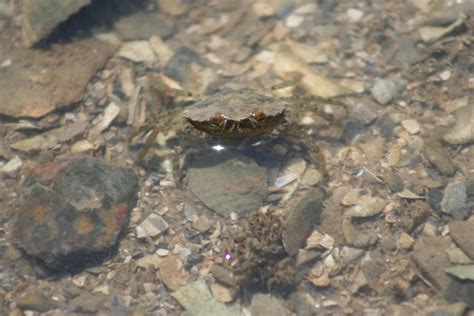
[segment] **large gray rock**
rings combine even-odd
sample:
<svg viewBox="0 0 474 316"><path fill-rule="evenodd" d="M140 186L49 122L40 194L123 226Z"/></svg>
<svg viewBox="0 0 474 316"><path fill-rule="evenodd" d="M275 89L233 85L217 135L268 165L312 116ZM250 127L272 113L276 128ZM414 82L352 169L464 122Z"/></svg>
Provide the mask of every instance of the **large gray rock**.
<svg viewBox="0 0 474 316"><path fill-rule="evenodd" d="M268 190L266 169L259 166L255 161L248 157L242 155L238 155L228 159L215 157L201 156L187 172L188 183L191 191L209 208L224 216L228 216L231 212L235 212L239 214L245 214L258 209L263 204L266 199Z"/></svg>

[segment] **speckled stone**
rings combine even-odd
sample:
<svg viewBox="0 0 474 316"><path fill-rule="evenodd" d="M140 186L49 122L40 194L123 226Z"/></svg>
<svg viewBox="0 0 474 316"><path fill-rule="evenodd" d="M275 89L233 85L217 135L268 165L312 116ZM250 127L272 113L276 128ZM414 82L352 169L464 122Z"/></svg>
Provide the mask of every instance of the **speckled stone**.
<svg viewBox="0 0 474 316"><path fill-rule="evenodd" d="M100 257L102 253L115 245L122 230L126 227L130 210L135 203L138 186L138 178L131 170L110 166L97 159L89 158L78 158L65 161L51 163L37 167L26 180L22 198L22 204L12 225L12 234L14 242L30 255L38 259L53 269L66 269L87 263L88 259Z"/></svg>

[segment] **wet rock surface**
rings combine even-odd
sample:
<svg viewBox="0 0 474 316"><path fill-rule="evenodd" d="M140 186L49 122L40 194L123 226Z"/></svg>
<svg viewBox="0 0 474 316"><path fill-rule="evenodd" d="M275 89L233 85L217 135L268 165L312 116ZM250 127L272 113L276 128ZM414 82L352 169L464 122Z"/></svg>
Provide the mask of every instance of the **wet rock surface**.
<svg viewBox="0 0 474 316"><path fill-rule="evenodd" d="M23 47L18 26L30 17L25 5L60 2L56 0L9 1L0 0L0 102L0 177L0 315L66 314L133 315L293 314L304 315L394 315L473 314L473 290L473 159L473 25L474 7L470 1L367 1L257 0L252 3L233 1L112 0L63 2L84 7L75 14L57 9L67 19L47 38L28 49ZM183 116L190 115L218 134L224 130L235 136L245 129L253 137L235 140L211 137L193 128ZM243 89L255 93L237 93L245 99L256 93L270 102L240 102L222 97ZM67 158L71 153L89 155L77 166ZM284 109L285 122L267 120ZM80 262L84 267L62 272ZM193 104L200 104L201 112L192 112ZM146 146L147 156L136 159ZM133 173L113 165L129 166ZM324 156L327 170L320 169ZM317 198L321 189L328 197Z"/></svg>
<svg viewBox="0 0 474 316"><path fill-rule="evenodd" d="M130 210L134 204L139 179L130 170L108 166L99 160L88 158L81 158L63 162L55 162L35 168L33 175L28 179L23 198L24 202L12 227L13 240L30 255L40 260L50 267L56 269L70 268L77 264L87 264L87 258L91 259L96 255L106 252L116 245L118 237L126 226Z"/></svg>
<svg viewBox="0 0 474 316"><path fill-rule="evenodd" d="M207 159L200 161L208 166L199 166L197 163L186 172L190 190L208 207L214 210L220 215L227 216L232 212L240 214L248 213L257 209L262 205L266 197L267 191L267 175L265 169L257 165L251 158L240 155L229 159L221 160L214 165Z"/></svg>

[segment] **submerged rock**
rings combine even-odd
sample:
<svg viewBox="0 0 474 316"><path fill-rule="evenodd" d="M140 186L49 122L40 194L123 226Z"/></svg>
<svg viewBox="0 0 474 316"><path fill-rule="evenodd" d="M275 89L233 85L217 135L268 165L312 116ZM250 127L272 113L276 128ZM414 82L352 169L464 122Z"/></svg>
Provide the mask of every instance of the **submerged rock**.
<svg viewBox="0 0 474 316"><path fill-rule="evenodd" d="M189 186L192 192L208 207L221 215L226 216L233 212L245 214L255 210L262 206L266 198L268 189L267 184L267 174L265 169L257 165L257 163L250 158L242 155L229 159L216 160L217 158L209 158L203 157L188 170L187 174Z"/></svg>
<svg viewBox="0 0 474 316"><path fill-rule="evenodd" d="M52 269L66 269L86 264L93 256L98 256L115 245L122 230L126 227L129 213L135 202L138 185L138 178L131 170L109 166L99 160L90 158L81 158L62 162L53 162L36 168L26 182L23 197L22 205L12 226L12 235L15 242L30 255L43 262Z"/></svg>

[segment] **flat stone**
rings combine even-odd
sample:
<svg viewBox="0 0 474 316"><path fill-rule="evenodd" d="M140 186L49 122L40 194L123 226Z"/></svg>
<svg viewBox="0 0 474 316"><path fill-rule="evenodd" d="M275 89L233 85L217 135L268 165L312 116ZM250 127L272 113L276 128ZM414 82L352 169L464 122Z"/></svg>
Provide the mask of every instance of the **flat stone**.
<svg viewBox="0 0 474 316"><path fill-rule="evenodd" d="M287 220L284 224L284 229L282 235L283 246L289 255L293 255L297 253L313 230L314 226L319 224L323 206L323 202L325 198L325 195L323 191L319 189L314 189L307 192L303 198L294 208L290 210L289 216Z"/></svg>
<svg viewBox="0 0 474 316"><path fill-rule="evenodd" d="M281 301L277 298L269 294L257 294L253 296L250 308L251 315L261 315L284 316L288 316L292 313L286 309Z"/></svg>
<svg viewBox="0 0 474 316"><path fill-rule="evenodd" d="M466 144L474 141L474 126L472 123L474 120L474 103L471 98L470 103L462 107L455 111L456 120L455 124L449 132L443 135L443 140L450 144L455 145Z"/></svg>
<svg viewBox="0 0 474 316"><path fill-rule="evenodd" d="M6 163L1 169L2 172L8 173L12 173L18 170L24 164L19 156L15 156Z"/></svg>
<svg viewBox="0 0 474 316"><path fill-rule="evenodd" d="M358 248L366 249L376 243L378 238L377 233L373 231L363 231L359 229L354 225L352 223L350 219L344 218L342 222L342 227L339 228L343 231L342 232L345 240L348 245L353 247Z"/></svg>
<svg viewBox="0 0 474 316"><path fill-rule="evenodd" d="M200 232L200 233L204 233L208 231L212 226L212 224L208 217L204 215L200 215L202 216L197 217L195 221L193 221L192 228Z"/></svg>
<svg viewBox="0 0 474 316"><path fill-rule="evenodd" d="M444 26L436 26L428 25L418 28L419 34L424 43L431 44L439 40L456 29L463 25L468 17L465 15L459 15L457 19L448 25Z"/></svg>
<svg viewBox="0 0 474 316"><path fill-rule="evenodd" d="M457 220L462 220L466 218L471 214L467 206L467 196L466 187L463 182L456 181L448 184L445 189L441 203L440 202L441 209L444 213L448 214Z"/></svg>
<svg viewBox="0 0 474 316"><path fill-rule="evenodd" d="M307 186L314 186L320 182L323 178L323 176L320 171L312 167L307 167L301 179L301 184Z"/></svg>
<svg viewBox="0 0 474 316"><path fill-rule="evenodd" d="M445 269L446 272L451 275L459 279L463 280L467 280L474 281L474 265L470 264L472 265L456 265Z"/></svg>
<svg viewBox="0 0 474 316"><path fill-rule="evenodd" d="M474 261L474 221L453 221L449 223L449 228L450 234L456 244Z"/></svg>
<svg viewBox="0 0 474 316"><path fill-rule="evenodd" d="M171 255L161 260L159 267L160 278L167 287L172 290L176 290L182 286L186 281L188 277L188 274L184 268L182 263L178 256Z"/></svg>
<svg viewBox="0 0 474 316"><path fill-rule="evenodd" d="M92 293L86 292L71 300L69 304L68 310L75 313L80 313L93 314L97 313L107 300L107 296L101 293Z"/></svg>
<svg viewBox="0 0 474 316"><path fill-rule="evenodd" d="M474 264L474 261L467 256L465 252L461 249L457 247L453 248L451 248L446 250L447 253L450 259L451 263L456 264L466 265L467 264Z"/></svg>
<svg viewBox="0 0 474 316"><path fill-rule="evenodd" d="M216 157L200 156L199 161L190 168L187 172L188 183L191 190L206 206L224 216L228 216L232 212L243 214L254 211L264 204L267 194L267 173L265 169L257 165L255 161L243 155L239 155L226 160L220 160ZM198 166L199 163L204 166Z"/></svg>
<svg viewBox="0 0 474 316"><path fill-rule="evenodd" d="M349 209L344 213L344 217L348 218L357 217L363 218L375 216L382 212L386 204L386 200L378 197L373 197L369 195L366 195L359 198L358 203Z"/></svg>
<svg viewBox="0 0 474 316"><path fill-rule="evenodd" d="M401 122L402 126L411 134L416 134L420 132L420 127L418 123L415 119L408 119Z"/></svg>
<svg viewBox="0 0 474 316"><path fill-rule="evenodd" d="M10 145L11 148L24 152L28 152L51 149L59 143L67 141L75 137L84 133L88 124L83 120L54 129L49 130L41 134L25 139L16 142Z"/></svg>
<svg viewBox="0 0 474 316"><path fill-rule="evenodd" d="M30 310L39 312L43 313L49 310L53 309L57 307L55 303L42 291L38 290L34 290L36 291L29 292L22 296L16 303L19 308L23 310Z"/></svg>
<svg viewBox="0 0 474 316"><path fill-rule="evenodd" d="M236 304L232 305L226 305L216 300L211 294L204 280L199 280L188 284L180 288L175 292L171 294L186 311L182 316L204 316L215 315L238 316L242 315L240 306Z"/></svg>
<svg viewBox="0 0 474 316"><path fill-rule="evenodd" d="M217 264L214 264L211 269L211 272L214 278L219 281L226 285L231 286L237 286L237 283L235 278L231 271L230 271L222 266Z"/></svg>
<svg viewBox="0 0 474 316"><path fill-rule="evenodd" d="M120 113L120 107L113 102L110 102L108 106L105 109L100 121L90 130L89 135L90 138L95 138L103 131L107 129Z"/></svg>
<svg viewBox="0 0 474 316"><path fill-rule="evenodd" d="M167 230L169 225L168 224L162 217L156 214L152 213L136 228L138 232L140 228L141 229L145 232L146 236L153 237L155 237L161 234Z"/></svg>
<svg viewBox="0 0 474 316"><path fill-rule="evenodd" d="M439 173L448 176L454 176L456 172L456 168L453 163L448 152L443 147L440 142L433 140L427 140L424 142L423 153L425 157L426 157Z"/></svg>
<svg viewBox="0 0 474 316"><path fill-rule="evenodd" d="M117 54L121 57L132 61L137 63L144 62L153 62L156 58L148 42L149 41L134 41L130 42L123 43L120 49Z"/></svg>
<svg viewBox="0 0 474 316"><path fill-rule="evenodd" d="M95 148L95 145L89 141L87 140L80 140L76 142L71 146L71 152L74 154L79 154L91 151Z"/></svg>
<svg viewBox="0 0 474 316"><path fill-rule="evenodd" d="M98 69L102 67L117 47L96 39L86 39L60 45L52 45L50 50L21 49L8 52L5 57L14 56L16 62L8 67L2 69L2 74L0 78L0 114L17 117L26 117L39 118L57 109L63 108L81 100L84 89Z"/></svg>
<svg viewBox="0 0 474 316"><path fill-rule="evenodd" d="M130 169L108 166L98 159L88 158L80 158L58 162L54 162L35 168L28 177L23 192L23 202L12 225L12 235L14 242L32 256L42 261L52 269L65 269L76 267L78 263L85 264L90 259L95 259L107 253L116 243L120 234L127 225L129 213L135 202L138 188L138 178Z"/></svg>
<svg viewBox="0 0 474 316"><path fill-rule="evenodd" d="M342 262L344 266L348 265L360 258L365 252L365 250L357 248L355 248L344 246L341 250L340 255L341 253Z"/></svg>
<svg viewBox="0 0 474 316"><path fill-rule="evenodd" d="M210 287L212 293L215 298L220 302L224 303L228 303L234 300L238 292L235 288L226 287L218 283L212 283Z"/></svg>
<svg viewBox="0 0 474 316"><path fill-rule="evenodd" d="M162 259L158 253L147 255L146 255L136 261L136 267L140 267L145 269L152 268L157 270L162 260Z"/></svg>
<svg viewBox="0 0 474 316"><path fill-rule="evenodd" d="M437 315L442 316L440 315L453 316L460 316L464 315L464 313L467 307L465 303L461 302L452 304L445 305L431 306L427 307L423 310L421 315L424 316L433 316Z"/></svg>
<svg viewBox="0 0 474 316"><path fill-rule="evenodd" d="M443 271L451 265L449 258L445 251L450 246L450 242L448 239L440 237L423 237L418 239L414 247L413 258L415 262L426 279L438 289L441 290L448 288L450 277Z"/></svg>
<svg viewBox="0 0 474 316"><path fill-rule="evenodd" d="M398 243L401 249L408 250L412 248L414 244L415 241L411 236L404 232L402 232L399 238Z"/></svg>

